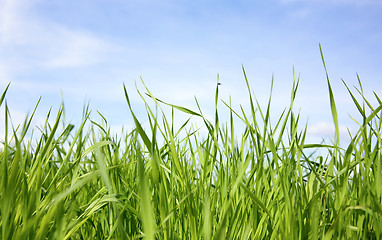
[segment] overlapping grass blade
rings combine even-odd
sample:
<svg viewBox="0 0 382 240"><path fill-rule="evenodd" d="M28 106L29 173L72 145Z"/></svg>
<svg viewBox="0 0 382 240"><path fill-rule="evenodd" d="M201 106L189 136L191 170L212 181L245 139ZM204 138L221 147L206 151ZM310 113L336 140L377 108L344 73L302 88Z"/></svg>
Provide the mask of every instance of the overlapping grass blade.
<svg viewBox="0 0 382 240"><path fill-rule="evenodd" d="M361 95L361 100L344 84L362 120L358 129L347 146L340 145L339 122L333 91L320 45L320 50L325 70L332 116L335 127L334 144L308 142L308 124L302 124L301 114L293 112L300 79L296 79L294 68L290 102L276 119L271 106L272 99L273 78L270 97L265 107L255 98L243 66L242 69L247 87L250 108L248 113L241 105L238 110L232 108L231 98L219 106L219 75L216 84L214 100L214 119L210 121L206 119L196 98L197 111L156 99L142 81L146 94L138 93L144 101L148 125L144 128L134 111L124 85L124 93L135 128L129 132L113 135L104 116L98 112L101 121L94 121L88 106L84 106L83 121L78 127L65 123L63 104L52 122L50 110L44 123L35 133L31 127L32 119L35 115L38 102L31 115L26 117L23 125L13 127L5 95L8 85L0 98L0 105L5 107L4 141L0 150L0 223L1 239L255 239L382 239L382 233L382 164L381 159L382 133L382 102L374 91L377 105L368 100L358 75L359 87L355 90ZM186 120L179 124L175 124L177 113L187 114ZM192 121L194 117L202 118L204 125L195 127ZM220 113L222 107L226 107L229 112L227 123ZM168 117L162 109L163 104L172 108ZM155 112L149 107L155 102ZM239 124L244 125L244 130L240 131Z"/></svg>

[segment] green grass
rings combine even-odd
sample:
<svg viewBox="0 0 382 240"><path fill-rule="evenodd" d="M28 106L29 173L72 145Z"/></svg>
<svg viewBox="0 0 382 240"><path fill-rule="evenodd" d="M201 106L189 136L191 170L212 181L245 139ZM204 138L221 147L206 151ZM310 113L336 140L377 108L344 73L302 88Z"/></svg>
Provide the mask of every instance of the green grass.
<svg viewBox="0 0 382 240"><path fill-rule="evenodd" d="M266 108L262 109L251 93L249 83L243 68L244 78L248 87L250 110L232 109L230 103L222 103L230 112L228 121L221 124L218 111L219 85L216 85L215 116L212 122L205 118L197 101L198 111L167 103L158 99L145 87L146 94L140 94L145 103L149 128L145 129L134 113L125 87L126 100L135 124L134 130L115 136L111 134L105 118L98 122L91 121L89 108L84 108L83 123L77 128L64 122L64 111L62 105L52 123L52 113L48 112L45 124L39 129L29 129L34 112L27 118L22 126L15 127L11 124L6 99L7 86L0 99L0 104L5 110L5 138L0 151L0 239L230 239L382 239L382 202L381 115L382 103L379 97L375 94L378 105L373 107L364 96L361 83L355 94L345 85L362 119L357 132L346 147L341 148L335 100L328 75L327 79L331 110L336 131L332 145L319 143L309 144L305 143L307 127L300 124L300 115L293 112L293 105L300 80L295 80L291 92L291 102L279 117L275 125L271 126L271 97ZM178 129L174 128L173 117L178 112L192 116ZM161 112L161 107L169 105L174 111L170 118L164 114L158 114L149 107L153 102ZM201 118L207 133L203 135L190 124L194 118ZM246 126L241 133L234 127L240 123ZM311 154L322 148L327 155Z"/></svg>

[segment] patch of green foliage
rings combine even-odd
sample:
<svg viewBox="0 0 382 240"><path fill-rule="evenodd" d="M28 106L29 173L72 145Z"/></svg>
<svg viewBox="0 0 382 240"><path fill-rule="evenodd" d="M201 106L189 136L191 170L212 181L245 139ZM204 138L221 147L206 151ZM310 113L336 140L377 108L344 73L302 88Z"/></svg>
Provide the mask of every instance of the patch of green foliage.
<svg viewBox="0 0 382 240"><path fill-rule="evenodd" d="M166 103L154 97L146 87L147 95L140 95L145 102L150 129L145 130L132 109L128 94L125 87L125 96L135 124L135 129L119 137L111 135L105 118L100 124L89 119L89 110L85 107L82 125L77 128L63 122L63 105L59 110L53 124L49 123L50 112L37 138L30 126L34 113L26 118L23 125L15 129L11 126L6 99L6 88L0 98L0 105L5 108L5 140L1 143L0 158L0 239L243 239L382 239L382 216L381 99L375 94L379 106L373 107L364 96L361 83L358 92L362 98L361 103L345 84L363 120L358 130L346 148L340 148L337 112L329 77L327 77L331 109L336 130L333 144L305 144L307 127L299 128L299 117L292 110L299 82L295 81L292 88L290 105L285 109L274 127L270 125L271 97L266 108L262 110L250 90L249 82L243 70L250 101L250 112L233 110L230 104L224 102L230 113L229 122L220 125L217 105L219 88L217 83L215 102L216 109L214 121L210 122L203 115L198 104L198 111ZM198 136L198 131L189 126L190 118L178 129L174 129L173 121L162 114L160 120L146 102L147 98L153 101L160 110L163 105L169 105L175 110L203 120L207 133L202 141ZM246 126L243 132L238 133L234 126L236 117ZM318 149L326 149L327 156L308 154Z"/></svg>

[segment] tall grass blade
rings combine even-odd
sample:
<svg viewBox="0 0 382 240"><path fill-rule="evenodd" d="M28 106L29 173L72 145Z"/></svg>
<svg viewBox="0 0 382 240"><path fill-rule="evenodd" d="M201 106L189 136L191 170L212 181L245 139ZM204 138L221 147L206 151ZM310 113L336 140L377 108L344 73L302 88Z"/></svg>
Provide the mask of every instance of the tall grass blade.
<svg viewBox="0 0 382 240"><path fill-rule="evenodd" d="M340 146L339 130L338 117L337 110L334 98L334 96L330 82L330 81L327 69L325 62L324 57L322 50L321 44L319 44L320 52L321 56L325 71L328 87L330 101L330 105L332 113L333 120L335 127L335 135L334 139L336 146Z"/></svg>
<svg viewBox="0 0 382 240"><path fill-rule="evenodd" d="M5 98L6 93L10 85L10 83L8 83L0 98L0 106L1 106Z"/></svg>

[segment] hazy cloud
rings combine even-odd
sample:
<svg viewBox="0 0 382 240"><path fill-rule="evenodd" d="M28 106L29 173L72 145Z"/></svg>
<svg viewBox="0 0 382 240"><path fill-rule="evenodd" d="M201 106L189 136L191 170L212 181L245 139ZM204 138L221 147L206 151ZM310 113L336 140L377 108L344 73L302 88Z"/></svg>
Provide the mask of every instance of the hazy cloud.
<svg viewBox="0 0 382 240"><path fill-rule="evenodd" d="M307 133L311 135L314 135L320 137L329 137L334 138L335 131L335 127L333 123L323 122L320 122L308 127ZM348 129L348 127L343 125L340 125L339 128L340 139L345 139L349 138Z"/></svg>
<svg viewBox="0 0 382 240"><path fill-rule="evenodd" d="M82 30L71 29L61 25L34 17L30 6L33 1L27 3L26 1L10 1L8 0L1 3L0 8L1 13L0 34L0 43L2 49L9 49L1 52L0 58L7 58L17 62L19 66L27 65L31 67L36 66L49 68L70 67L84 66L94 64L100 62L110 53L116 50L116 47L90 32Z"/></svg>

